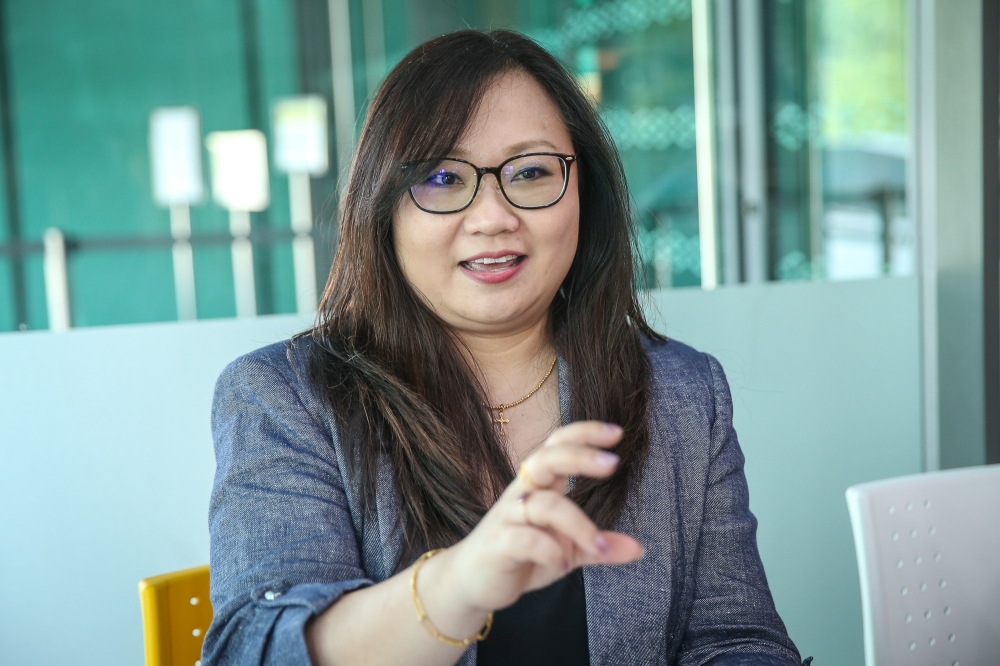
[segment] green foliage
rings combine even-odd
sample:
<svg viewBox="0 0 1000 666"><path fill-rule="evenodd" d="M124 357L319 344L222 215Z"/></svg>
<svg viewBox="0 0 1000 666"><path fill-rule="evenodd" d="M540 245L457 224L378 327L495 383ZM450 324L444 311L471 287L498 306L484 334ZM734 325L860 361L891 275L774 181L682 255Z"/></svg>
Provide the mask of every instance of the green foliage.
<svg viewBox="0 0 1000 666"><path fill-rule="evenodd" d="M819 96L822 107L822 130L825 140L836 142L856 136L877 133L903 135L906 131L906 26L904 0L825 0L819 4L818 47L816 53L816 70Z"/></svg>

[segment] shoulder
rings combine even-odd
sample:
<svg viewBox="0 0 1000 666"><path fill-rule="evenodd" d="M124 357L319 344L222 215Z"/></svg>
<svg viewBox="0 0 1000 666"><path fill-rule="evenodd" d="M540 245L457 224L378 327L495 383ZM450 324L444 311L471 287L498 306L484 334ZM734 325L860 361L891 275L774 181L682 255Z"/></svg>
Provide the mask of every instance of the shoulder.
<svg viewBox="0 0 1000 666"><path fill-rule="evenodd" d="M301 464L318 460L331 461L330 452L338 450L339 442L336 421L331 408L320 392L313 390L309 375L309 346L302 344L301 339L293 339L263 347L238 358L228 365L217 380L211 408L211 427L218 466L216 479L231 478L234 472Z"/></svg>
<svg viewBox="0 0 1000 666"><path fill-rule="evenodd" d="M649 361L653 376L652 388L660 398L669 396L678 399L702 398L714 401L717 392L722 391L728 395L728 387L724 373L718 361L712 356L676 340L657 341L644 338L643 345Z"/></svg>
<svg viewBox="0 0 1000 666"><path fill-rule="evenodd" d="M691 463L702 458L701 453L709 453L713 430L718 427L729 428L732 421L732 400L728 382L720 364L713 356L676 340L661 341L643 341L652 372L649 390L649 408L653 427L669 440L671 449L686 451L682 458Z"/></svg>
<svg viewBox="0 0 1000 666"><path fill-rule="evenodd" d="M219 381L238 378L249 381L262 379L266 381L283 381L290 384L308 384L308 364L311 343L307 335L264 346L239 357L227 365L220 376Z"/></svg>
<svg viewBox="0 0 1000 666"><path fill-rule="evenodd" d="M232 361L221 373L216 383L215 392L215 405L229 401L250 402L263 406L269 403L299 403L310 412L323 411L312 389L309 372L309 361L311 350L311 342L307 334L259 348Z"/></svg>

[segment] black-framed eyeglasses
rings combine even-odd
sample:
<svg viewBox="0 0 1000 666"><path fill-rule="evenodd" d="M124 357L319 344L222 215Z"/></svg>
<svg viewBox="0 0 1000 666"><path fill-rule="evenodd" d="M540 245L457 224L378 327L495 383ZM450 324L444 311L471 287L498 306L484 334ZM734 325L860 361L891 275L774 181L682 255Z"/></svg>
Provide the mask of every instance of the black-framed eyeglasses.
<svg viewBox="0 0 1000 666"><path fill-rule="evenodd" d="M523 209L535 209L549 207L559 202L566 192L571 165L577 160L577 156L557 153L529 153L512 157L495 167L479 167L465 160L454 158L435 158L402 164L402 168L420 174L420 181L409 187L409 193L416 206L425 212L443 214L459 212L472 204L485 174L493 174L505 199L513 206Z"/></svg>

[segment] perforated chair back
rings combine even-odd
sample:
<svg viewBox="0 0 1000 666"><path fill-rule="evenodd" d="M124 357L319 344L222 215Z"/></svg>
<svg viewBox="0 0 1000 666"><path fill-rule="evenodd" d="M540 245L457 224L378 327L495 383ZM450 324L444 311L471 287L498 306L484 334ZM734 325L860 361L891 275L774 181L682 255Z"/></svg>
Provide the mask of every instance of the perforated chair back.
<svg viewBox="0 0 1000 666"><path fill-rule="evenodd" d="M143 619L146 666L200 666L200 657L204 634L212 620L213 612L209 597L209 566L206 565L147 578L139 582L139 593Z"/></svg>
<svg viewBox="0 0 1000 666"><path fill-rule="evenodd" d="M866 666L975 666L1000 663L1000 464L952 471L922 474L853 486L847 490L847 501L853 527L861 585Z"/></svg>

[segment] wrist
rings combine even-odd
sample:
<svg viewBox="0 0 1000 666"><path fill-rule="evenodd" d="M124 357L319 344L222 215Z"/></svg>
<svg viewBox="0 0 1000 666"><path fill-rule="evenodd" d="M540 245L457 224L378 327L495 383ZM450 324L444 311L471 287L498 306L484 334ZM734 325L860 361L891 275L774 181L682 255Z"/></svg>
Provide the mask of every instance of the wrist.
<svg viewBox="0 0 1000 666"><path fill-rule="evenodd" d="M441 552L422 563L417 575L417 593L426 615L436 628L446 636L460 640L478 633L485 623L491 611L479 606L467 598L467 586L462 583L459 572L455 565L456 546Z"/></svg>

